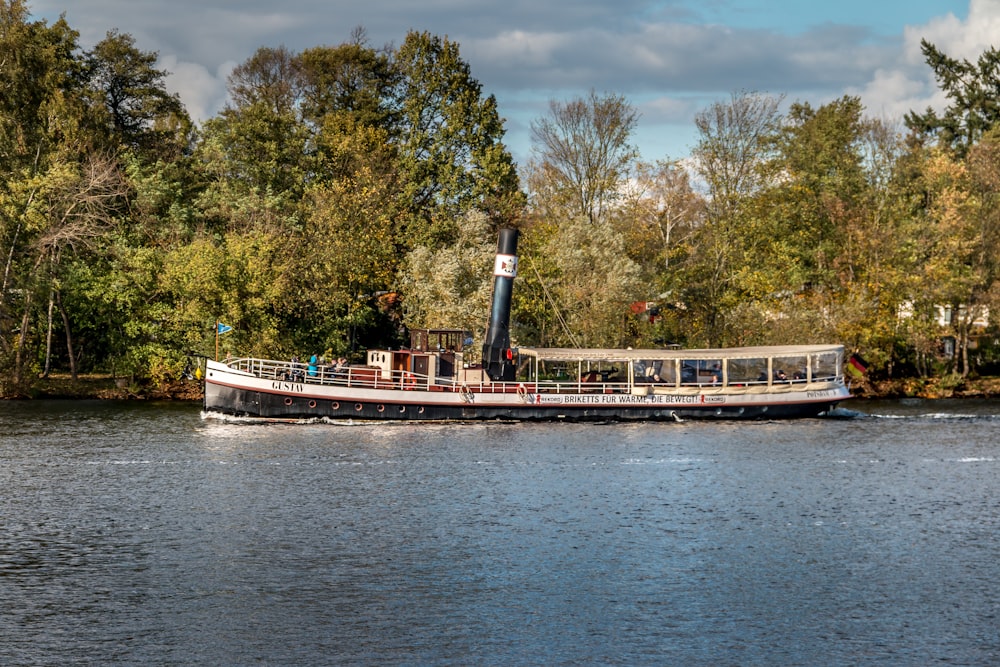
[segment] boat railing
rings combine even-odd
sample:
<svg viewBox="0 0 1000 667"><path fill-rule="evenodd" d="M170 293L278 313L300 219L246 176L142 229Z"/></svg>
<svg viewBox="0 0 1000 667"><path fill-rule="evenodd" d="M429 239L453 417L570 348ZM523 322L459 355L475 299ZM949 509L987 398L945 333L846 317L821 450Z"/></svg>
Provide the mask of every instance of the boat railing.
<svg viewBox="0 0 1000 667"><path fill-rule="evenodd" d="M582 380L566 381L482 382L470 382L438 377L432 378L428 375L402 370L385 371L371 366L337 366L255 358L240 358L226 361L229 367L263 379L274 381L378 389L425 389L443 391L486 393L510 393L531 394L628 393L631 389L629 383L620 381L590 382Z"/></svg>
<svg viewBox="0 0 1000 667"><path fill-rule="evenodd" d="M431 384L431 380L427 375L401 370L393 370L386 376L382 369L366 366L311 364L307 362L279 361L254 358L243 358L228 361L227 366L248 373L262 379L284 382L382 389L407 389L426 388Z"/></svg>
<svg viewBox="0 0 1000 667"><path fill-rule="evenodd" d="M583 378L569 379L504 382L465 382L402 370L387 371L371 366L341 366L250 358L227 360L229 367L262 379L284 382L379 389L426 390L483 393L556 394L583 394L658 393L671 390L740 392L745 391L780 391L806 386L842 381L842 376L827 374L805 378L743 380L730 378L728 382L701 377L696 382L671 380L656 382L636 379L633 383L616 379L589 381Z"/></svg>

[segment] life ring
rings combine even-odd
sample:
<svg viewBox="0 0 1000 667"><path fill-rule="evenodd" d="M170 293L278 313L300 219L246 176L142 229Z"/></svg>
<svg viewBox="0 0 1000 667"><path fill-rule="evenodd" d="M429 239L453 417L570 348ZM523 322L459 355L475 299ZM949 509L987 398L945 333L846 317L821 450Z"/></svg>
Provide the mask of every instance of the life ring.
<svg viewBox="0 0 1000 667"><path fill-rule="evenodd" d="M527 388L523 383L519 383L517 389L517 393L520 399L524 402L528 402L530 399Z"/></svg>
<svg viewBox="0 0 1000 667"><path fill-rule="evenodd" d="M416 376L412 373L408 371L404 371L403 374L402 385L404 390L412 390L416 388Z"/></svg>
<svg viewBox="0 0 1000 667"><path fill-rule="evenodd" d="M472 403L474 400L474 394L464 382L461 386L460 391L462 400L467 403Z"/></svg>

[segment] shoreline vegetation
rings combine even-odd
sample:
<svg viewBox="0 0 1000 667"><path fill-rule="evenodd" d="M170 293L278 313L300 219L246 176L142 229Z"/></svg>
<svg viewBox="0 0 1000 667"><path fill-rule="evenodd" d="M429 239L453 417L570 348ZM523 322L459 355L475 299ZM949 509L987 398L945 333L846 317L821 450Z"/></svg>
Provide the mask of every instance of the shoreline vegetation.
<svg viewBox="0 0 1000 667"><path fill-rule="evenodd" d="M530 159L519 165L506 143L506 121L453 40L413 29L387 47L371 45L362 26L340 45L321 44L301 51L262 46L229 73L227 106L215 116L196 121L166 84L170 74L132 35L113 30L87 50L67 19L33 20L28 0L0 0L0 256L5 257L0 306L0 398L198 400L200 384L164 384L182 375L194 351L284 360L307 351L333 358L406 345L408 330L457 326L477 331L489 314L497 232L513 227L521 231L518 280L509 309L520 346L648 349L668 343L695 349L810 343L840 344L868 358L866 382L854 382L858 397L997 395L994 385L962 377L1000 373L1000 48L989 48L974 62L952 58L924 39L920 50L949 106L893 119L870 111L852 94L819 103L742 90L694 111L697 140L687 156L643 155L634 138L641 110L615 91L556 98L531 124ZM888 376L941 375L937 380L874 381ZM55 371L82 373L70 383Z"/></svg>
<svg viewBox="0 0 1000 667"><path fill-rule="evenodd" d="M198 380L179 380L155 387L132 384L126 379L103 374L80 375L75 381L69 374L52 374L46 378L39 378L25 391L14 394L5 392L0 396L1 400L26 400L55 399L78 400L84 399L99 400L181 401L195 402L203 399L203 383ZM907 378L886 380L854 379L851 384L852 399L864 399L921 398L928 399L957 398L1000 398L1000 376L968 378L952 375L932 378Z"/></svg>

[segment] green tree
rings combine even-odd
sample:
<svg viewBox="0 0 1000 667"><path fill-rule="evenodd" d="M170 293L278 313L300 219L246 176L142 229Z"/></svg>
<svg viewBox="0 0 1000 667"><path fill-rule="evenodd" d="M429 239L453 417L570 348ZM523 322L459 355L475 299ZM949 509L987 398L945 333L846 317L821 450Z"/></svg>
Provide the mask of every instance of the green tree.
<svg viewBox="0 0 1000 667"><path fill-rule="evenodd" d="M483 97L480 83L472 77L468 64L460 58L458 43L427 34L410 31L395 54L394 63L400 77L393 99L394 108L398 110L399 125L394 140L398 144L400 177L404 187L403 201L408 214L407 233L415 242L433 247L450 243L455 239L457 221L469 210L483 211L495 226L507 224L519 216L524 205L513 159L502 142L504 129L494 96Z"/></svg>
<svg viewBox="0 0 1000 667"><path fill-rule="evenodd" d="M29 247L31 284L34 288L24 292L20 328L15 356L14 377L15 385L21 381L28 361L39 301L47 301L43 323L45 341L44 366L48 371L53 331L52 313L57 306L62 317L72 372L76 374L71 327L64 304L66 299L61 286L62 265L68 254L83 258L117 224L115 213L125 194L123 179L114 159L100 156L94 156L82 167L74 162L54 162L43 178L28 214L38 221L39 233ZM43 336L37 335L36 340L41 341Z"/></svg>
<svg viewBox="0 0 1000 667"><path fill-rule="evenodd" d="M294 57L285 48L258 50L248 61L236 67L229 79L232 102L219 115L204 124L201 140L195 152L207 186L198 204L215 224L231 231L266 228L282 235L301 227L299 204L314 168L308 150L310 134L298 115Z"/></svg>
<svg viewBox="0 0 1000 667"><path fill-rule="evenodd" d="M155 68L157 53L139 51L131 35L112 31L84 56L86 81L94 89L109 118L110 132L120 145L151 153L169 150L170 139L185 141L190 137L191 123L177 95L168 94L165 87L166 72Z"/></svg>
<svg viewBox="0 0 1000 667"><path fill-rule="evenodd" d="M31 22L25 3L15 0L0 2L0 152L0 237L3 242L3 279L0 288L0 345L3 366L11 372L10 379L15 387L33 371L45 367L50 358L57 309L64 316L66 306L61 289L64 263L90 236L77 224L94 209L85 206L88 183L87 161L100 149L93 130L96 123L83 91L80 62L76 59L77 35L62 18L50 26L43 21Z"/></svg>
<svg viewBox="0 0 1000 667"><path fill-rule="evenodd" d="M342 164L351 166L340 175L310 187L307 193L304 231L294 259L298 316L310 325L303 333L307 344L321 351L329 347L337 351L357 348L359 335L364 334L361 347L380 342L384 344L395 343L395 328L384 319L388 314L381 307L377 297L393 290L401 255L396 246L399 212L393 205L399 198L399 186L393 173L388 170L393 152L386 142L386 132L373 127L359 127L353 133L338 135L331 131L324 133L324 151L329 155L338 155Z"/></svg>
<svg viewBox="0 0 1000 667"><path fill-rule="evenodd" d="M905 120L907 125L917 138L936 137L942 144L955 150L958 155L963 156L991 129L1000 121L1000 49L992 48L982 53L975 63L949 57L928 41L921 39L921 50L927 63L933 70L939 86L952 103L940 116L931 107L922 113L912 111L906 115Z"/></svg>
<svg viewBox="0 0 1000 667"><path fill-rule="evenodd" d="M335 47L313 47L302 52L297 59L301 89L303 117L320 128L329 115L347 115L355 125L376 127L387 130L392 128L396 122L392 100L393 87L398 83L398 75L392 65L391 52L373 49L367 46L364 32L361 28L355 30L350 41Z"/></svg>
<svg viewBox="0 0 1000 667"><path fill-rule="evenodd" d="M833 260L838 255L842 240L840 232L845 220L855 212L866 185L862 164L863 156L861 151L864 129L863 109L858 97L845 97L814 109L807 103L791 104L779 142L780 164L785 176L782 194L785 200L792 203L793 214L779 221L781 236L788 241L787 248L795 256L788 259L799 268L799 284L810 284L820 288L834 285Z"/></svg>

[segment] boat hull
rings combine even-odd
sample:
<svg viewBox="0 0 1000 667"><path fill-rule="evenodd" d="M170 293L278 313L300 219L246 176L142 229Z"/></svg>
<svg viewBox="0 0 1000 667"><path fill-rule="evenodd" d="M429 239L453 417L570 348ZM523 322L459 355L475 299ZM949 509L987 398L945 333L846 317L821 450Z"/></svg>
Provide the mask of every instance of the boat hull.
<svg viewBox="0 0 1000 667"><path fill-rule="evenodd" d="M645 395L583 391L572 393L533 393L523 385L494 386L485 391L473 391L466 388L405 389L397 387L367 388L270 380L231 370L225 365L210 363L206 375L204 407L207 412L274 421L324 420L400 421L463 421L486 420L524 421L642 421L700 419L783 419L815 417L827 413L850 395L844 385L812 390L784 387L773 393L721 393L713 389L649 393Z"/></svg>

